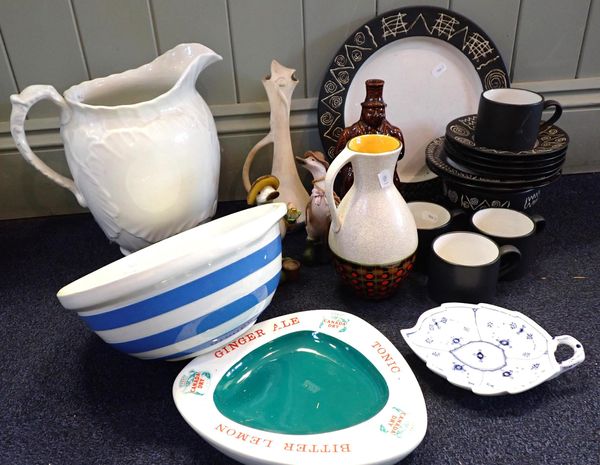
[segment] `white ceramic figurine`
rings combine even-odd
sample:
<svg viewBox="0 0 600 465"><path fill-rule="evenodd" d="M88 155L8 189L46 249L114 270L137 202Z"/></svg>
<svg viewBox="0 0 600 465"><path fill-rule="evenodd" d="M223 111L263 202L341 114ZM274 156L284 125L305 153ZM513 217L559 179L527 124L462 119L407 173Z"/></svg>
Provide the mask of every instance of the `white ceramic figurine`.
<svg viewBox="0 0 600 465"><path fill-rule="evenodd" d="M327 237L331 220L331 215L327 200L325 196L325 177L329 164L322 153L317 151L307 151L303 157L296 157L297 162L311 173L313 188L305 211L306 220L307 246L304 252L303 261L307 264L315 264L319 262L327 261L328 257L327 244ZM336 197L336 204L340 202Z"/></svg>

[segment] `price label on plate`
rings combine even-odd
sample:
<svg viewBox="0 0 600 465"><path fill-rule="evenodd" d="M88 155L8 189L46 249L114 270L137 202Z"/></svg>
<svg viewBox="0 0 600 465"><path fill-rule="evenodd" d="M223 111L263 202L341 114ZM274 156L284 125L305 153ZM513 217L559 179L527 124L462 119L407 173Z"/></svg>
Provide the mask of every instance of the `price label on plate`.
<svg viewBox="0 0 600 465"><path fill-rule="evenodd" d="M442 62L435 66L431 72L431 73L435 78L439 78L447 69L447 67L445 63Z"/></svg>

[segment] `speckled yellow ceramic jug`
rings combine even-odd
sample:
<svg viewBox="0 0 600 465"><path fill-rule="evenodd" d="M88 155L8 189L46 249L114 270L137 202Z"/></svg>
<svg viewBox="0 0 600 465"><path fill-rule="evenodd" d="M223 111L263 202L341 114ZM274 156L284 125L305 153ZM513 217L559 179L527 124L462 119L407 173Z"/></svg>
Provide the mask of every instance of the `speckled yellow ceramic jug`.
<svg viewBox="0 0 600 465"><path fill-rule="evenodd" d="M368 298L383 298L391 295L412 267L418 243L417 230L413 217L406 203L394 185L393 176L402 145L400 141L393 137L377 134L360 136L351 140L330 165L325 180L325 190L331 213L332 221L329 234L329 243L337 270L345 283L349 285L359 294ZM334 202L333 183L340 169L349 162L353 165L354 183L337 208Z"/></svg>

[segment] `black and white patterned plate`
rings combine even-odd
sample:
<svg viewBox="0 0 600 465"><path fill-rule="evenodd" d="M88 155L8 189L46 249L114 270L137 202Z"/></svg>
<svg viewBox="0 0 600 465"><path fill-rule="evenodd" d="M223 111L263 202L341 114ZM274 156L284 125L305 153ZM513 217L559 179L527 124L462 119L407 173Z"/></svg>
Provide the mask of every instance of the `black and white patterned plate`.
<svg viewBox="0 0 600 465"><path fill-rule="evenodd" d="M511 189L521 189L545 186L556 179L560 176L560 169L551 174L529 179L510 179L510 180L477 175L465 172L454 167L448 163L447 156L444 150L444 136L431 141L426 150L426 161L431 170L443 179L449 178L453 180L469 183L471 185L487 187Z"/></svg>
<svg viewBox="0 0 600 465"><path fill-rule="evenodd" d="M344 128L356 121L345 121L345 111L360 104L356 92L354 99L349 96L353 80L359 71L371 72L374 61L390 52L390 46L395 51L408 42L404 39L423 40L421 44L426 52L445 54L456 61L441 61L431 69L419 53L409 67L411 72L419 71L425 77L438 85L449 81L450 69L458 70L465 79L472 74L479 90L468 88L471 101L468 106L477 105L480 90L509 87L509 78L503 60L494 43L482 29L465 17L449 10L435 7L407 7L387 12L371 20L356 30L342 45L333 58L326 72L321 86L318 104L318 122L321 139L328 156L334 158L336 144ZM401 181L414 183L428 180L435 176L426 167L424 150L428 141L435 137L443 135L446 122L455 116L451 114L441 122L440 132L424 138L424 134L438 124L441 117L440 108L448 110L461 106L436 100L427 107L418 93L403 90L403 73L407 73L407 68L402 66L398 69L398 59L385 64L385 69L394 76L385 83L383 99L388 103L388 119L403 130L407 151L398 168ZM401 124L389 115L395 103L391 97L400 95L405 104L400 110L409 116L417 111L430 123L417 127ZM460 99L461 93L457 87L444 91L448 101ZM363 91L364 82L357 83ZM405 177L403 166L410 174ZM368 78L383 78L374 74ZM470 83L462 81L463 88ZM446 63L449 71L445 72Z"/></svg>
<svg viewBox="0 0 600 465"><path fill-rule="evenodd" d="M455 143L461 146L465 149L490 156L512 157L521 159L535 157L536 155L547 156L557 153L567 148L569 141L569 137L562 129L557 126L551 125L547 128L539 132L535 146L533 149L525 151L515 152L499 150L483 147L476 144L474 134L477 121L477 115L473 114L460 117L448 123L446 131L446 137Z"/></svg>

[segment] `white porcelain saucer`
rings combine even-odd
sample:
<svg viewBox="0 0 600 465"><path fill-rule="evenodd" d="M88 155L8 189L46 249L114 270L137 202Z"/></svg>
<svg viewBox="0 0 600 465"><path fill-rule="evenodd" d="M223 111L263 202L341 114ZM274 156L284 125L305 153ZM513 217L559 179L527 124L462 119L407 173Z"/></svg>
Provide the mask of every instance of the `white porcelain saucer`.
<svg viewBox="0 0 600 465"><path fill-rule="evenodd" d="M528 390L569 370L583 362L585 355L582 345L571 336L552 337L534 321L521 313L486 304L445 303L422 314L414 328L401 330L401 334L411 349L426 363L427 367L453 384L481 395L515 394ZM568 345L575 353L568 359L558 363L554 355L558 345Z"/></svg>
<svg viewBox="0 0 600 465"><path fill-rule="evenodd" d="M216 350L196 358L183 369L174 382L173 393L176 406L189 425L209 443L230 457L245 464L295 465L299 464L390 465L396 463L417 447L425 435L427 423L426 409L421 390L409 366L391 342L370 324L352 314L331 310L313 310L291 314L256 324L242 336Z"/></svg>

